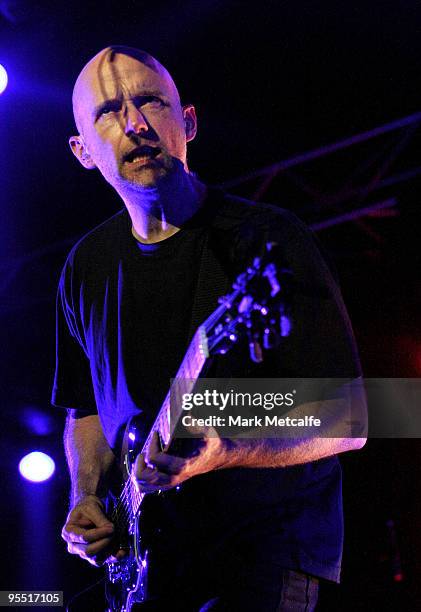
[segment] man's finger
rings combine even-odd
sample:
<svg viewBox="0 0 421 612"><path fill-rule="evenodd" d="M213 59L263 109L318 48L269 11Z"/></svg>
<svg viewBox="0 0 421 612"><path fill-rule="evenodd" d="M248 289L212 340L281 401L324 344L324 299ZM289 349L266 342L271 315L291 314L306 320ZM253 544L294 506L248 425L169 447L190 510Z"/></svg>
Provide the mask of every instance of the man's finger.
<svg viewBox="0 0 421 612"><path fill-rule="evenodd" d="M158 433L155 431L152 436L151 442L150 443L147 449L146 454L145 460L147 465L150 465L152 459L162 452L162 451L159 439Z"/></svg>
<svg viewBox="0 0 421 612"><path fill-rule="evenodd" d="M166 476L166 474L162 474L155 466L147 465L145 459L142 455L138 455L135 462L133 466L132 473L134 477L137 481L148 482L155 482L161 476Z"/></svg>
<svg viewBox="0 0 421 612"><path fill-rule="evenodd" d="M106 516L102 510L98 505L94 504L90 504L83 507L83 519L89 518L96 527L112 526L111 522ZM77 519L73 522L77 523ZM69 520L72 522L72 519Z"/></svg>
<svg viewBox="0 0 421 612"><path fill-rule="evenodd" d="M93 543L86 544L81 542L72 540L68 542L68 550L73 554L82 554L88 556L93 556L104 550L106 548L110 546L112 542L112 538L103 538Z"/></svg>
<svg viewBox="0 0 421 612"><path fill-rule="evenodd" d="M148 468L135 476L137 483L141 485L152 486L166 485L170 484L171 480L171 475L159 471L155 468L152 469Z"/></svg>
<svg viewBox="0 0 421 612"><path fill-rule="evenodd" d="M120 561L127 557L129 554L129 550L125 548L121 548L116 551L116 552L109 556L106 560L107 563Z"/></svg>
<svg viewBox="0 0 421 612"><path fill-rule="evenodd" d="M172 489L177 484L169 482L171 483L169 484L161 484L157 485L145 484L139 483L139 488L142 492L147 494L156 493L160 491L166 491Z"/></svg>
<svg viewBox="0 0 421 612"><path fill-rule="evenodd" d="M67 546L69 553L78 555L88 560L93 559L97 561L101 555L105 558L108 554L108 550L110 549L112 542L112 538L104 538L92 544L85 544L78 542L72 541L68 542L68 546Z"/></svg>
<svg viewBox="0 0 421 612"><path fill-rule="evenodd" d="M101 553L105 553L110 547L112 542L112 538L105 538L94 543L88 545L85 550L85 554L89 557L95 557Z"/></svg>
<svg viewBox="0 0 421 612"><path fill-rule="evenodd" d="M151 459L151 464L162 472L169 474L178 474L182 471L186 464L186 460L182 458L162 453L161 454Z"/></svg>
<svg viewBox="0 0 421 612"><path fill-rule="evenodd" d="M82 543L90 543L101 539L108 536L114 532L114 527L112 524L98 528L86 529L80 527L74 524L68 523L63 529L62 536L66 541L70 541Z"/></svg>
<svg viewBox="0 0 421 612"><path fill-rule="evenodd" d="M137 475L142 473L146 471L148 467L146 463L145 458L143 454L139 454L136 458L136 459L132 467L132 476L133 474L136 478L138 476Z"/></svg>

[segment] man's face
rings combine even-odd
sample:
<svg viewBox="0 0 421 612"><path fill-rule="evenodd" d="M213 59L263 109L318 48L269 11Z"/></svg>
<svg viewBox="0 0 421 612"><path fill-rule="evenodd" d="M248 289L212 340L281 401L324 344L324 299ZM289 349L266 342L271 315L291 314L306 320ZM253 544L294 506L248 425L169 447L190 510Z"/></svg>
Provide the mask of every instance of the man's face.
<svg viewBox="0 0 421 612"><path fill-rule="evenodd" d="M168 74L158 64L151 67L132 57L122 54L115 54L111 62L108 53L101 58L95 60L84 69L77 85L75 111L83 145L83 153L87 152L94 165L99 169L107 181L116 188L128 186L154 187L177 166L186 168L186 142L194 137L196 124L194 108L190 106L182 109L176 88ZM194 123L193 132L188 130ZM71 140L73 151L81 158L75 150Z"/></svg>

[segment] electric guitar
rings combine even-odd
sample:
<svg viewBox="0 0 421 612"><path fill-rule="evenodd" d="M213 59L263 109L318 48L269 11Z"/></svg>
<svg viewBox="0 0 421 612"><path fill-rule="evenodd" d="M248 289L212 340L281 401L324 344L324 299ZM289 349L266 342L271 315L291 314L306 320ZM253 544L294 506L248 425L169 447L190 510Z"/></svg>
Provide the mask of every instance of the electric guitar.
<svg viewBox="0 0 421 612"><path fill-rule="evenodd" d="M239 275L233 285L230 293L218 299L219 306L195 332L175 379L177 383L177 396L191 392L204 367L213 355L227 353L238 340L240 335L247 335L251 359L257 363L263 360L263 349L275 348L283 336L289 335L291 326L288 314L288 303L290 271L279 267L279 259L276 255L277 247L276 243L267 243L264 256L255 259L245 272ZM153 434L157 432L162 450L167 450L172 442L177 424L183 411L180 403L174 402L170 389L148 435L142 436L141 417L133 417L128 423L123 444L124 486L109 515L116 527L116 532L126 538L130 554L121 561L108 563L106 569L106 592L109 612L130 612L134 604L140 604L147 599L147 572L148 566L147 551L142 550L139 518L145 493L139 492L131 476L132 465L140 452L145 453L150 445Z"/></svg>

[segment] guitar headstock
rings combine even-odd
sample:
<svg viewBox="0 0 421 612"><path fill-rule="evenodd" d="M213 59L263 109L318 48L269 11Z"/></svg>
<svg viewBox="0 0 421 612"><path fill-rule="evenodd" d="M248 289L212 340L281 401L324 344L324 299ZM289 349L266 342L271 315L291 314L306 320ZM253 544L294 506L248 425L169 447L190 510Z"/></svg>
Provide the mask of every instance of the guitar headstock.
<svg viewBox="0 0 421 612"><path fill-rule="evenodd" d="M225 354L236 343L241 335L246 335L248 339L251 359L257 363L263 360L263 349L275 348L279 343L281 338L289 335L291 328L291 323L288 311L292 275L291 271L281 266L277 243L267 243L265 253L262 257L256 257L248 268L238 276L232 287L232 291L219 299L220 306L207 320L204 324L207 340L209 354Z"/></svg>

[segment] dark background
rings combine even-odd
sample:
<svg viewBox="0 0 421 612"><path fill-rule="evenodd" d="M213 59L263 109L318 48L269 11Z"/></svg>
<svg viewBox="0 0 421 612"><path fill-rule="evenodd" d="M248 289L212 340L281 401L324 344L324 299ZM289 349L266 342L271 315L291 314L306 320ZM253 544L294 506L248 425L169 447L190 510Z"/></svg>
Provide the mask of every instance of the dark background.
<svg viewBox="0 0 421 612"><path fill-rule="evenodd" d="M74 132L71 109L71 93L74 80L84 63L100 49L112 43L143 47L165 64L179 85L183 101L195 103L199 118L199 137L189 146L190 165L205 182L221 184L259 169L421 111L420 79L421 55L421 7L418 1L290 2L214 0L100 3L0 1L0 61L9 72L9 87L0 98L0 180L1 210L0 271L2 452L0 456L3 487L0 503L2 543L1 589L64 589L66 598L100 577L99 572L66 554L59 534L67 509L68 481L61 443L63 417L48 405L54 362L54 300L59 272L71 243L122 206L119 200L97 172L85 172L68 150L67 139ZM260 198L291 209L311 224L391 200L395 205L317 233L320 240L336 266L356 334L366 375L376 377L418 377L421 373L420 210L419 116L403 127L305 163L292 164L267 183ZM343 457L346 536L342 587L327 586L322 592L320 610L415 610L420 601L420 445L418 440L371 440L362 451ZM23 453L37 449L51 453L58 469L49 483L34 485L22 481L16 468ZM251 198L262 185L260 179L238 180L232 190ZM392 579L402 573L403 582Z"/></svg>

